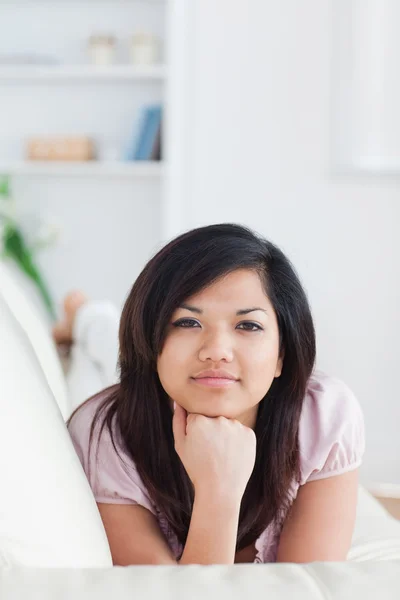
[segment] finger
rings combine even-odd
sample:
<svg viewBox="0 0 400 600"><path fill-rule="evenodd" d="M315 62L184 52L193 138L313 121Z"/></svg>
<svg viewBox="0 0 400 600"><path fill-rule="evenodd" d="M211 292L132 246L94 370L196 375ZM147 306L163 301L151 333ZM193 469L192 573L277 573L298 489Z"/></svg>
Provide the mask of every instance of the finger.
<svg viewBox="0 0 400 600"><path fill-rule="evenodd" d="M172 422L174 439L175 439L175 443L179 443L185 439L186 435L187 413L185 409L178 404L175 404L175 409Z"/></svg>

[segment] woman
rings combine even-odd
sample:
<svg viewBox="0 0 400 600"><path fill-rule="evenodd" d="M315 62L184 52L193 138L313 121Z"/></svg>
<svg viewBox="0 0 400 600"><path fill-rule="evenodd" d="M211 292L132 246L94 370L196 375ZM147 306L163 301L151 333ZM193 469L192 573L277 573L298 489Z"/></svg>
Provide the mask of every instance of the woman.
<svg viewBox="0 0 400 600"><path fill-rule="evenodd" d="M156 254L138 277L126 301L120 323L120 382L87 401L72 416L67 426L95 496L116 565L147 564L226 564L245 562L345 560L351 541L356 511L357 473L364 449L363 419L359 405L350 390L341 382L315 370L315 331L306 295L290 262L277 247L239 225L223 224L200 228L179 236Z"/></svg>

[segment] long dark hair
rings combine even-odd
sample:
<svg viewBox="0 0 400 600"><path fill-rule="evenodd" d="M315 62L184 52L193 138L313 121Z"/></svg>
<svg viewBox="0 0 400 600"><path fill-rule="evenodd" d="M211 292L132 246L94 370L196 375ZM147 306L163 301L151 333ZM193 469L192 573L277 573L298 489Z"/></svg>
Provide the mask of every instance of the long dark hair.
<svg viewBox="0 0 400 600"><path fill-rule="evenodd" d="M294 268L279 248L247 228L236 224L221 224L203 227L184 233L163 247L147 264L135 282L126 300L121 317L119 334L120 350L119 359L120 383L113 387L97 410L91 429L90 445L96 421L104 414L101 429L107 427L114 443L112 424L114 418L126 450L135 462L135 466L153 501L165 517L181 544L186 544L194 497L192 484L175 450L172 429L172 413L167 395L160 382L156 368L157 358L163 347L167 326L175 309L187 299L224 275L239 269L251 269L258 273L276 313L280 337L280 353L284 358L281 376L276 378L260 404L255 428L257 447L255 466L242 499L237 540L237 550L244 548L255 541L272 520L279 519L289 507L290 489L293 481L299 479L299 458L298 437L299 421L307 384L315 363L315 331L307 298Z"/></svg>

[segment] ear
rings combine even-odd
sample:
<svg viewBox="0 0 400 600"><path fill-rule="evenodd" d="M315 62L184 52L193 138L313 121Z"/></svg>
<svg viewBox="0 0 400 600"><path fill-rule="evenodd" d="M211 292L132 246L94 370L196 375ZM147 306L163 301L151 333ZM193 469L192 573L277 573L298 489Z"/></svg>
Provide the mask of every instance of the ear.
<svg viewBox="0 0 400 600"><path fill-rule="evenodd" d="M276 378L280 376L282 372L284 356L283 354L278 360L277 363L274 377Z"/></svg>

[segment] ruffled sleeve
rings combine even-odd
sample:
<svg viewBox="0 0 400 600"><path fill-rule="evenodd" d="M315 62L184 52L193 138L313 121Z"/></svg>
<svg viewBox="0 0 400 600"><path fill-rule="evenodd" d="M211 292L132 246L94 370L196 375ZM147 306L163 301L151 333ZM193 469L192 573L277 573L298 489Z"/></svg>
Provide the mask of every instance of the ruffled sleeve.
<svg viewBox="0 0 400 600"><path fill-rule="evenodd" d="M99 437L100 427L104 418L101 417L94 430L91 449L89 454L89 440L91 424L99 403L95 397L79 409L72 418L68 428L70 436L94 495L97 502L104 503L142 505L156 515L156 509L141 479L138 474L134 463L130 457L123 451L121 441L114 428L113 432L118 454L114 448L109 431L105 426Z"/></svg>
<svg viewBox="0 0 400 600"><path fill-rule="evenodd" d="M361 464L365 448L364 419L361 408L355 396L348 386L338 379L329 376L319 371L315 371L309 381L308 387L300 420L299 437L301 477L301 485L308 482L341 474L356 469Z"/></svg>

